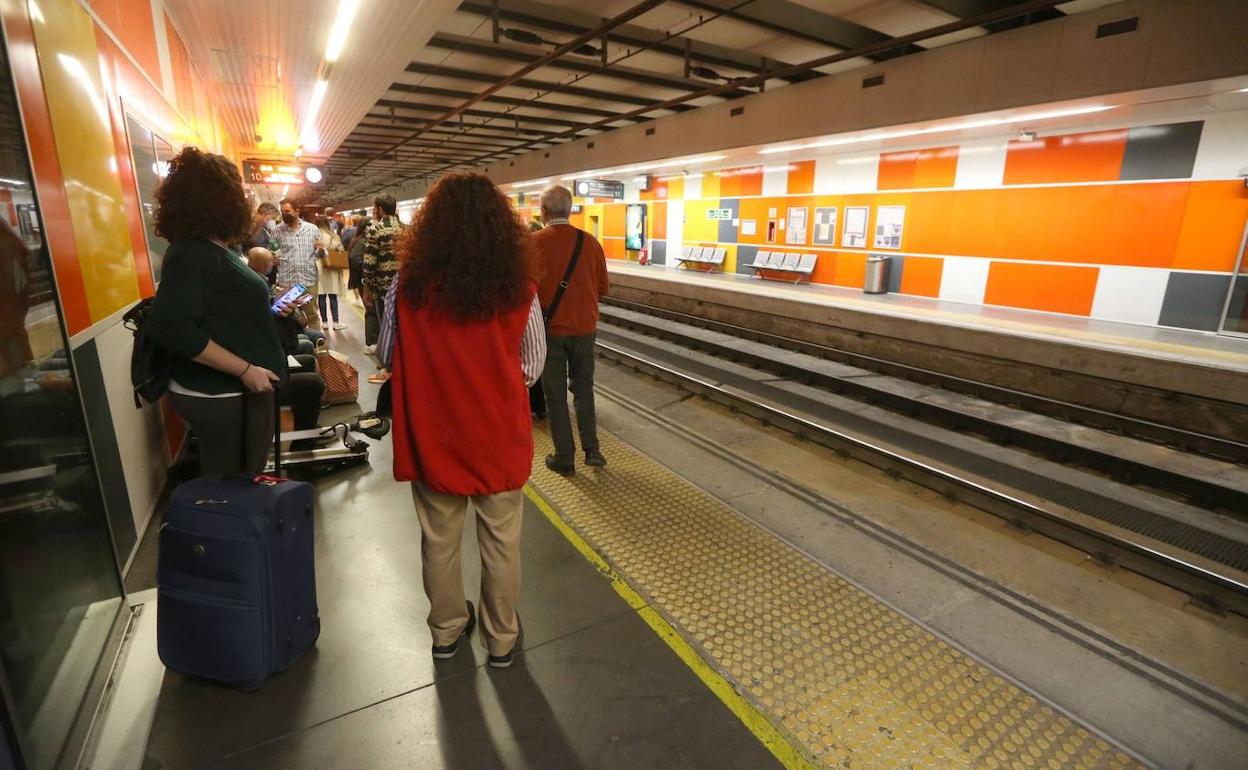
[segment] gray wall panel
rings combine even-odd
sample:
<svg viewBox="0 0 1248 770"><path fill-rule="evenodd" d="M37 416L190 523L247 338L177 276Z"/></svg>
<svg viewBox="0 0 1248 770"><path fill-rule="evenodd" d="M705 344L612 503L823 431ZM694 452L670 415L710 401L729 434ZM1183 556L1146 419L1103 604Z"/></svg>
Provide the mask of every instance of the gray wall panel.
<svg viewBox="0 0 1248 770"><path fill-rule="evenodd" d="M1129 130L1120 176L1120 180L1174 179L1191 177L1204 124L1203 120L1193 122L1137 127Z"/></svg>
<svg viewBox="0 0 1248 770"><path fill-rule="evenodd" d="M1163 326L1168 326L1207 331L1216 331L1220 325L1222 311L1231 279L1230 275L1217 275L1173 272L1169 278L1158 323Z"/></svg>
<svg viewBox="0 0 1248 770"><path fill-rule="evenodd" d="M73 351L75 370L83 401L83 408L87 418L92 450L103 491L105 505L118 563L124 565L137 541L133 515L104 382L95 340L91 339Z"/></svg>

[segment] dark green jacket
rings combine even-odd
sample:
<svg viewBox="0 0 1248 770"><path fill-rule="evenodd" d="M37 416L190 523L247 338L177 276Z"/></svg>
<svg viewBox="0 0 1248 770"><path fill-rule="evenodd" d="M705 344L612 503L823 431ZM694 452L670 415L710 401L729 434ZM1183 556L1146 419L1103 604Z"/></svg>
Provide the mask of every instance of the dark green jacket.
<svg viewBox="0 0 1248 770"><path fill-rule="evenodd" d="M242 392L243 386L237 376L221 372L193 361L211 340L254 365L268 368L284 380L286 375L286 360L271 307L268 283L235 254L208 241L182 240L171 245L164 258L161 280L149 322L157 343L173 355L172 379L185 388L210 394Z"/></svg>

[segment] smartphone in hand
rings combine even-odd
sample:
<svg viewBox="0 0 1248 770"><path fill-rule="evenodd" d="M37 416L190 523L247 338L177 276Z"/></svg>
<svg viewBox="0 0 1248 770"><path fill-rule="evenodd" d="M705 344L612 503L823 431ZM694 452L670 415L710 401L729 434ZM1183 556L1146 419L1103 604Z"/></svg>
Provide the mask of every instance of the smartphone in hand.
<svg viewBox="0 0 1248 770"><path fill-rule="evenodd" d="M272 303L272 312L276 315L281 315L281 307L293 303L306 296L310 298L307 288L301 284L296 283Z"/></svg>

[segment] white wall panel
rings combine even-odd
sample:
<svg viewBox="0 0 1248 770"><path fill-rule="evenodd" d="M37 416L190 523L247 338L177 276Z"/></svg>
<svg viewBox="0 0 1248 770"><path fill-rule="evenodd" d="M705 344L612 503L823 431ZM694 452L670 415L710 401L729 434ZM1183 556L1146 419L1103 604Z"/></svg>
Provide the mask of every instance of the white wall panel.
<svg viewBox="0 0 1248 770"><path fill-rule="evenodd" d="M669 200L667 207L667 245L666 268L674 269L680 266L677 259L681 253L683 246L683 235L685 208L683 200Z"/></svg>
<svg viewBox="0 0 1248 770"><path fill-rule="evenodd" d="M959 257L946 257L943 266L939 299L944 300L977 304L983 304L991 259L984 258Z"/></svg>
<svg viewBox="0 0 1248 770"><path fill-rule="evenodd" d="M1157 325L1170 274L1168 270L1130 267L1101 267L1090 317L1097 319L1151 325Z"/></svg>
<svg viewBox="0 0 1248 770"><path fill-rule="evenodd" d="M1212 113L1204 117L1205 121L1193 171L1193 179L1224 179L1236 177L1241 169L1248 168L1248 110Z"/></svg>
<svg viewBox="0 0 1248 770"><path fill-rule="evenodd" d="M959 188L995 188L1003 185L1007 143L1003 137L989 139L968 141L960 144L954 187Z"/></svg>
<svg viewBox="0 0 1248 770"><path fill-rule="evenodd" d="M831 157L823 157L816 159L814 186L814 194L836 194L870 192L876 192L879 169L879 152L871 152Z"/></svg>
<svg viewBox="0 0 1248 770"><path fill-rule="evenodd" d="M684 178L684 187L685 191L684 198L688 200L694 199L698 199L702 197L702 175L692 174Z"/></svg>
<svg viewBox="0 0 1248 770"><path fill-rule="evenodd" d="M130 382L130 364L133 336L120 322L95 337L105 388L137 533L141 537L165 481L169 460L166 450L166 438L160 413L156 406L146 405L141 409L135 408Z"/></svg>
<svg viewBox="0 0 1248 770"><path fill-rule="evenodd" d="M788 164L764 166L762 196L782 196L787 194L788 184Z"/></svg>

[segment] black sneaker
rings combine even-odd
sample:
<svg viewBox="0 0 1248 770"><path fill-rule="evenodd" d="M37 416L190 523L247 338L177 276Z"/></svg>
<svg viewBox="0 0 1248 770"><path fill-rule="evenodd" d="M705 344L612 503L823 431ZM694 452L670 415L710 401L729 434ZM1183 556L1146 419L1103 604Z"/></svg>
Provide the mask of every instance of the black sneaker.
<svg viewBox="0 0 1248 770"><path fill-rule="evenodd" d="M546 467L550 470L566 477L571 476L575 474L575 467L573 463L564 463L559 461L555 455L548 455L545 460Z"/></svg>
<svg viewBox="0 0 1248 770"><path fill-rule="evenodd" d="M584 451L585 461L585 465L591 467L604 467L608 464L605 456L597 449L592 449Z"/></svg>
<svg viewBox="0 0 1248 770"><path fill-rule="evenodd" d="M468 600L467 605L469 617L467 624L464 629L459 638L449 645L434 645L432 648L432 655L434 659L439 660L451 659L456 653L458 649L460 641L470 636L476 624L476 614L474 606Z"/></svg>
<svg viewBox="0 0 1248 770"><path fill-rule="evenodd" d="M523 634L523 627L517 614L517 624L519 627L519 632L511 650L502 655L497 655L489 654L487 658L487 663L490 668L503 669L510 667L514 661L516 653L519 651Z"/></svg>

